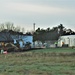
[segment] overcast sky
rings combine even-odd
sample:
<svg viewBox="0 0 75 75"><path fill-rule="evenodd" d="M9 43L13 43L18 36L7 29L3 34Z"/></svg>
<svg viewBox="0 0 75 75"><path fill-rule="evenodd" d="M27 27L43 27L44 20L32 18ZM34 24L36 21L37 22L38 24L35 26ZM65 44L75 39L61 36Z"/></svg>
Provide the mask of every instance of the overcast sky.
<svg viewBox="0 0 75 75"><path fill-rule="evenodd" d="M43 28L45 29L49 27L51 28L57 26L61 23L65 26L63 27L70 28L75 31L75 0L0 0L0 23L11 22L15 24L16 25L18 25L25 28L26 32L27 30L29 31L33 29L33 23L36 23L36 30L38 27Z"/></svg>

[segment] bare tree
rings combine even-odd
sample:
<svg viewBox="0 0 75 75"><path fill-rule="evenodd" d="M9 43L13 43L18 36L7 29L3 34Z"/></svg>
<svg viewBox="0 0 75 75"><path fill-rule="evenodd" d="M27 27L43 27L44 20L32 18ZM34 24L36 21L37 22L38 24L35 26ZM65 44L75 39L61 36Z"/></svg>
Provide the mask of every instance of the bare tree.
<svg viewBox="0 0 75 75"><path fill-rule="evenodd" d="M0 25L0 31L4 30L5 28L3 23L1 24Z"/></svg>
<svg viewBox="0 0 75 75"><path fill-rule="evenodd" d="M22 29L22 33L25 33L25 29L23 27Z"/></svg>
<svg viewBox="0 0 75 75"><path fill-rule="evenodd" d="M19 27L21 26L14 26L14 24L9 22L4 23L0 24L0 31L6 30L5 29L9 31L10 30L17 32L22 32L23 34L25 30L24 29L24 28Z"/></svg>
<svg viewBox="0 0 75 75"><path fill-rule="evenodd" d="M13 23L7 22L5 24L6 29L9 30L14 30L14 26Z"/></svg>
<svg viewBox="0 0 75 75"><path fill-rule="evenodd" d="M13 31L20 32L20 27L19 26L15 27L15 30Z"/></svg>

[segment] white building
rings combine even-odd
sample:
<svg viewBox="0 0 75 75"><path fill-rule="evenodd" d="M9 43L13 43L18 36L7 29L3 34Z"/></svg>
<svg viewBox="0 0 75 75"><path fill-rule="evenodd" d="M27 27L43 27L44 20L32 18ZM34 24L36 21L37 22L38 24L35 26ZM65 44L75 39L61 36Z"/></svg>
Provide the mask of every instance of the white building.
<svg viewBox="0 0 75 75"><path fill-rule="evenodd" d="M66 35L64 36L60 36L60 38L58 40L58 46L61 47L64 45L68 45L70 47L75 46L75 35Z"/></svg>

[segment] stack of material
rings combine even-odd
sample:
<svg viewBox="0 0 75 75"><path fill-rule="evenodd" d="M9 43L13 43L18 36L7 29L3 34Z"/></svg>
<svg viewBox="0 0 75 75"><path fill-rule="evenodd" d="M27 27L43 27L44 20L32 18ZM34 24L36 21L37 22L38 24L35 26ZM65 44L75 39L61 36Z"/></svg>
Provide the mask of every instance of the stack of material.
<svg viewBox="0 0 75 75"><path fill-rule="evenodd" d="M9 51L18 51L20 49L12 43L6 43L5 46L8 52Z"/></svg>

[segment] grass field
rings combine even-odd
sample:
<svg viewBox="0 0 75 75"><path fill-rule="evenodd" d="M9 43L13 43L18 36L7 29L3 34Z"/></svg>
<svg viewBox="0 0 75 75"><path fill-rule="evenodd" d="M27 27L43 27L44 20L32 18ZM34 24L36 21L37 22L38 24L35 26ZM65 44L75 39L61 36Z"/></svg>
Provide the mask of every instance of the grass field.
<svg viewBox="0 0 75 75"><path fill-rule="evenodd" d="M28 51L24 52L8 53L7 55L1 54L0 55L0 75L75 75L75 49L67 48L53 48L49 49L43 49Z"/></svg>

